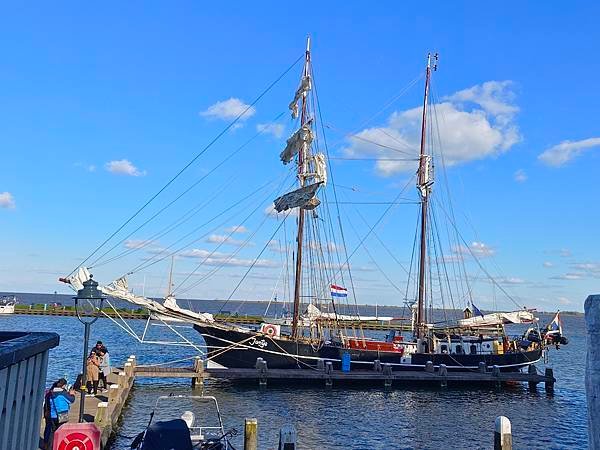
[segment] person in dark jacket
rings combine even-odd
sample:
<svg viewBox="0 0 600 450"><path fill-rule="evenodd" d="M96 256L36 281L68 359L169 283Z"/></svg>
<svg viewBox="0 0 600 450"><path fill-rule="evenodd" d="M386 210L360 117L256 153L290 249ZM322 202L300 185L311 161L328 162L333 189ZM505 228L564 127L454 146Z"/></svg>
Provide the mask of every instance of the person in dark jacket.
<svg viewBox="0 0 600 450"><path fill-rule="evenodd" d="M69 412L71 404L75 401L74 391L72 389L67 392L66 387L67 381L63 378L55 381L45 395L44 408L44 412L45 426L43 439L44 443L44 448L48 450L52 450L54 433L62 424L58 417Z"/></svg>

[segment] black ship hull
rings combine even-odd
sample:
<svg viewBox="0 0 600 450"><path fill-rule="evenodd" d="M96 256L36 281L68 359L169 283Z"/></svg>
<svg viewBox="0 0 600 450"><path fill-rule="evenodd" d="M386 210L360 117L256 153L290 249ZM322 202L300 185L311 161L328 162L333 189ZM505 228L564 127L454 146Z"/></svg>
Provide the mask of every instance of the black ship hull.
<svg viewBox="0 0 600 450"><path fill-rule="evenodd" d="M343 354L349 353L351 363L350 370L370 370L375 360L379 360L383 364L390 364L393 370L424 370L426 363L431 360L436 367L444 363L450 371L470 371L478 368L482 361L489 367L498 366L503 371L516 371L540 360L542 355L541 348L536 350L502 354L454 354L416 353L404 356L400 353L350 349L334 344L312 345L306 342L299 342L284 338L271 337L261 333L204 325L194 325L195 329L202 335L208 347L210 360L227 368L254 368L258 357L267 362L267 368L278 369L305 369L315 368L320 360L331 361L335 370L341 368Z"/></svg>

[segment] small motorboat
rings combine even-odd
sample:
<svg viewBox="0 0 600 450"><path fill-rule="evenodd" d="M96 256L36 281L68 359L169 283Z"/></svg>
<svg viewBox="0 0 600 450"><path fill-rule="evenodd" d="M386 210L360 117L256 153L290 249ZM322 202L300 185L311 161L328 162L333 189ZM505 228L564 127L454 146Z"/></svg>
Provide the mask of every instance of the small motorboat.
<svg viewBox="0 0 600 450"><path fill-rule="evenodd" d="M8 296L4 296L0 297L0 315L9 314L14 314L15 310L15 306L18 302L17 298L13 294L12 296L6 295Z"/></svg>
<svg viewBox="0 0 600 450"><path fill-rule="evenodd" d="M234 450L229 441L230 437L237 435L237 431L233 428L225 432L218 404L216 398L212 396L169 395L159 397L151 414L146 430L137 435L129 448L143 450ZM181 411L181 414L173 414L174 411ZM155 417L161 420L154 421Z"/></svg>

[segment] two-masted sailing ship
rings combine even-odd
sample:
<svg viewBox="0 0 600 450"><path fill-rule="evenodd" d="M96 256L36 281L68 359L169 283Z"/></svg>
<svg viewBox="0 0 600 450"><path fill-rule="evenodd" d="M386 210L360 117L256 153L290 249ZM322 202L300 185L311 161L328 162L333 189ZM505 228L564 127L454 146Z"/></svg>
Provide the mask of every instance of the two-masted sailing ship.
<svg viewBox="0 0 600 450"><path fill-rule="evenodd" d="M532 311L524 309L506 313L474 314L470 311L461 319L441 324L435 323L426 303L431 296L431 260L428 256L431 198L434 184L433 157L427 147L430 83L432 74L437 68L437 55L429 55L427 59L421 120L420 145L416 170L419 216L417 241L416 294L411 303L412 333L406 336L392 332L384 339L369 338L359 326L347 327L339 308L340 302L348 299L347 281L353 286L351 275L344 277L344 269L350 271L347 252L344 261L335 262L327 252L327 238L331 238L332 232L323 222L323 199L330 172L326 155L318 151L316 135L318 114L310 93L313 89L313 75L309 40L306 48L301 80L289 107L293 118L299 118L298 129L292 134L279 158L284 165L293 164L296 170L297 188L276 198L273 207L280 216L294 218L297 226L293 254L293 314L290 328L273 323L265 323L257 329L217 321L209 314L201 314L179 308L172 297L164 304L129 293L125 277L102 288L105 293L143 306L159 315L191 322L206 342L209 362L228 368L254 368L259 357L271 368L286 369L316 368L320 361L332 363L335 368L345 367L350 370L371 369L376 361L390 365L393 370L424 370L430 360L436 367L444 363L449 370L466 371L477 369L481 363L507 371L515 371L540 361L546 344ZM509 337L504 325L513 323L532 324L525 333L517 337ZM66 281L76 288L90 275L87 269L81 268ZM327 304L329 312L324 312L318 307Z"/></svg>

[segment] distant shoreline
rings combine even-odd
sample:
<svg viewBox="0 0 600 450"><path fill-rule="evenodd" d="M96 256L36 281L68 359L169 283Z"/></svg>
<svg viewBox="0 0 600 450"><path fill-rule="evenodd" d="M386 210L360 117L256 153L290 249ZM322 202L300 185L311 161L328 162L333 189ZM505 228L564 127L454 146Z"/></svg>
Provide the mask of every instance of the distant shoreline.
<svg viewBox="0 0 600 450"><path fill-rule="evenodd" d="M69 305L74 303L73 299L73 295L67 294L42 293L26 292L17 292L1 291L0 296L9 295L14 295L18 298L21 296L31 296L38 297L38 300L34 302L31 301L25 302L25 304L50 303L58 302L65 305ZM379 304L358 304L359 309L389 308L401 310L405 310L407 306ZM181 302L224 302L224 299L201 299L181 298ZM230 300L230 302L244 302L266 306L270 302L267 300L241 300ZM584 312L561 310L561 314L567 316L584 316ZM540 314L555 314L557 311L549 311L537 310L536 312ZM463 312L459 309L445 309L449 312ZM494 312L496 311L479 308L486 313ZM161 302L162 298L148 297ZM279 301L274 302L270 303L280 305L284 303ZM441 308L434 308L434 310L441 311ZM44 298L47 301L39 301Z"/></svg>

